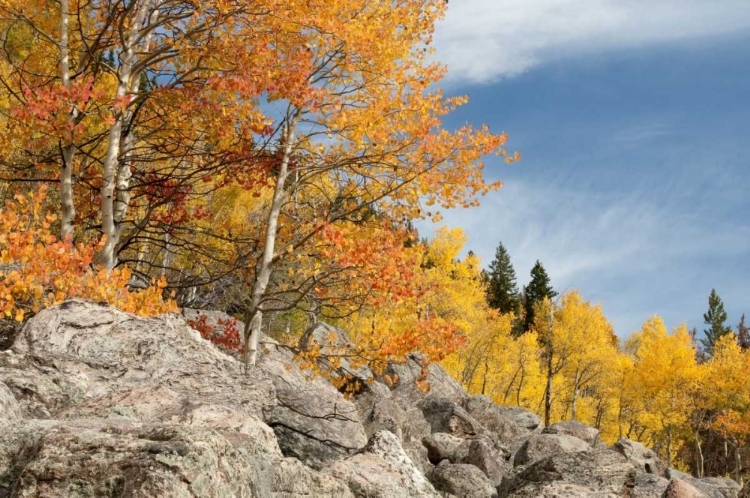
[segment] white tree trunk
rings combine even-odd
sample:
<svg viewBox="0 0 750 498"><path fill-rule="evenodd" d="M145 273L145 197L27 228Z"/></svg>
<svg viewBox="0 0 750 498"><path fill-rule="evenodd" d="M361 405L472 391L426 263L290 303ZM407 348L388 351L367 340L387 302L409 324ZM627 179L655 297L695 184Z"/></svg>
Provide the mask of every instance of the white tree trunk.
<svg viewBox="0 0 750 498"><path fill-rule="evenodd" d="M101 189L101 202L102 232L106 237L106 241L99 255L100 264L110 271L117 263L115 250L119 241L121 230L121 223L125 207L122 203L116 203L115 188L118 187L118 195L126 185L129 177L123 169L120 159L123 128L129 113L123 108L114 113L115 122L110 126L107 148L103 164L103 183ZM136 49L142 34L142 29L152 3L152 0L144 0L137 10L136 17L129 31L118 71L118 83L115 95L115 102L122 103L126 97L132 95L133 85L134 67L136 63Z"/></svg>
<svg viewBox="0 0 750 498"><path fill-rule="evenodd" d="M289 193L284 187L289 174L289 164L293 149L293 143L296 130L297 117L293 117L286 127L284 135L284 151L279 168L272 201L268 214L262 258L258 263L258 269L252 291L250 307L251 319L246 322L244 333L245 350L244 357L246 366L255 365L257 360L257 352L262 323L262 301L273 270L276 239L278 231L278 221L282 208L288 197Z"/></svg>
<svg viewBox="0 0 750 498"><path fill-rule="evenodd" d="M73 162L76 150L75 145L66 139L62 145L62 161L60 173L60 206L61 224L60 234L63 239L74 236L75 209L73 193ZM62 84L65 89L70 89L69 48L69 0L61 0L60 4L61 14L60 55L60 71ZM70 113L69 120L74 123L78 115L78 111L74 106Z"/></svg>

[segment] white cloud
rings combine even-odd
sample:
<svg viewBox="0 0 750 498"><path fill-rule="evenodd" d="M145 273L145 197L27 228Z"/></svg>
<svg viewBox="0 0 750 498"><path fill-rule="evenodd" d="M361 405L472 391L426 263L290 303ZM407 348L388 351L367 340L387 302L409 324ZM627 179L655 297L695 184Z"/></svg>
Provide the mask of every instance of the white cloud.
<svg viewBox="0 0 750 498"><path fill-rule="evenodd" d="M750 1L746 0L451 0L446 19L440 23L436 32L438 58L449 65L449 77L481 82L517 75L547 61L568 55L598 53L613 49L642 46L657 43L723 35L750 29Z"/></svg>
<svg viewBox="0 0 750 498"><path fill-rule="evenodd" d="M625 335L635 329L652 314L662 314L672 326L695 317L694 303L702 313L705 296L714 284L710 279L717 278L733 296L744 280L741 272L722 275L703 267L705 259L731 258L750 254L750 225L730 222L720 223L701 219L698 214L681 212L637 194L621 195L538 187L517 182L484 199L480 207L469 211L457 210L444 213L444 224L463 227L469 237L467 247L479 255L486 266L492 260L498 242L502 242L510 254L518 277L519 286L527 283L530 270L537 258L543 263L556 290L579 289L588 300L601 301L620 334ZM418 227L424 236L431 236L434 226L424 222Z"/></svg>

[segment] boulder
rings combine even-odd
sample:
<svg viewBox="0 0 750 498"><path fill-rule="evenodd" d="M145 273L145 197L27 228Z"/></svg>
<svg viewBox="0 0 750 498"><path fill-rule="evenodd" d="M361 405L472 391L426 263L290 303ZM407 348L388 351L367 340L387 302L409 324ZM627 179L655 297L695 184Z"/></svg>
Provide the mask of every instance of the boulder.
<svg viewBox="0 0 750 498"><path fill-rule="evenodd" d="M489 479L480 469L473 465L465 464L452 464L445 459L431 471L427 477L434 486L436 490L461 498L493 498L498 496L495 485Z"/></svg>
<svg viewBox="0 0 750 498"><path fill-rule="evenodd" d="M677 469L671 467L666 469L664 474L667 479L686 479L694 477L687 473L681 471Z"/></svg>
<svg viewBox="0 0 750 498"><path fill-rule="evenodd" d="M424 358L417 354L410 354L405 363L392 363L384 370L382 378L389 378L394 397L406 412L412 408L431 393L436 393L441 397L459 404L469 396L457 381L450 376L439 364L429 364L426 368L426 382L428 389L425 393L414 383L422 376L423 370Z"/></svg>
<svg viewBox="0 0 750 498"><path fill-rule="evenodd" d="M355 453L367 444L367 438L355 405L323 378L314 376L304 372L295 364L291 353L282 348L271 345L258 362L258 368L271 376L275 392L276 403L264 411L264 420L274 431L284 455L299 458L303 463L316 469L320 469L335 460Z"/></svg>
<svg viewBox="0 0 750 498"><path fill-rule="evenodd" d="M12 392L4 382L0 382L0 431L3 431L19 422L23 416L21 408Z"/></svg>
<svg viewBox="0 0 750 498"><path fill-rule="evenodd" d="M543 429L542 434L549 434L568 435L573 436L586 442L593 447L599 442L599 430L574 420L557 423Z"/></svg>
<svg viewBox="0 0 750 498"><path fill-rule="evenodd" d="M473 465L480 469L490 480L494 486L498 486L506 474L512 467L506 459L500 448L495 445L491 439L482 436L464 441L454 450L451 461L453 463L460 463Z"/></svg>
<svg viewBox="0 0 750 498"><path fill-rule="evenodd" d="M655 453L640 443L623 438L614 443L613 449L624 456L641 472L659 475L664 475L665 466Z"/></svg>
<svg viewBox="0 0 750 498"><path fill-rule="evenodd" d="M679 479L672 479L669 483L666 489L662 495L663 498L705 498L708 496L685 480Z"/></svg>
<svg viewBox="0 0 750 498"><path fill-rule="evenodd" d="M371 369L362 362L349 359L345 355L354 350L354 345L344 331L322 322L316 322L305 331L300 338L298 345L300 349L304 350L314 347L319 347L321 354L318 360L318 364L323 370L331 372L337 377L345 380L344 388L351 392L357 393L366 389L369 382L375 378ZM333 365L328 359L326 355L334 355L337 359L337 364Z"/></svg>
<svg viewBox="0 0 750 498"><path fill-rule="evenodd" d="M530 436L527 440L514 456L513 466L526 465L543 459L552 456L567 453L587 452L592 450L589 444L582 440L570 435L547 434L537 434Z"/></svg>
<svg viewBox="0 0 750 498"><path fill-rule="evenodd" d="M508 446L521 438L529 436L540 424L540 420L535 414L519 407L497 406L489 397L482 395L476 395L465 399L462 405L466 412L481 424L490 432L496 434L496 440Z"/></svg>
<svg viewBox="0 0 750 498"><path fill-rule="evenodd" d="M454 452L465 440L448 433L437 432L423 438L422 442L427 451L427 455L430 462L435 465L439 464L443 460L452 460L454 457Z"/></svg>
<svg viewBox="0 0 750 498"><path fill-rule="evenodd" d="M723 477L707 477L700 479L690 477L685 480L711 498L737 498L741 490L741 486L731 479Z"/></svg>
<svg viewBox="0 0 750 498"><path fill-rule="evenodd" d="M288 496L281 466L296 466L297 484L306 483L305 493L325 497L348 496L348 491L342 483L304 467L298 462L290 461L285 464L272 448L266 448L251 436L234 432L223 434L215 430L162 424L148 424L127 420L112 420L81 419L54 423L29 441L16 458L16 468L7 473L7 488L26 496L36 497L73 496L152 496L175 497L210 496Z"/></svg>
<svg viewBox="0 0 750 498"><path fill-rule="evenodd" d="M666 490L670 481L663 477L652 474L642 473L638 473L635 477L633 485L628 496L632 498L648 498L661 496Z"/></svg>
<svg viewBox="0 0 750 498"><path fill-rule="evenodd" d="M388 431L380 431L371 438L362 452L334 463L324 471L339 480L347 483L354 496L364 498L417 497L435 497L439 496L421 472L417 469L401 447L398 438Z"/></svg>
<svg viewBox="0 0 750 498"><path fill-rule="evenodd" d="M367 436L370 437L381 430L387 430L395 434L399 439L403 440L403 432L402 428L405 423L405 415L403 410L396 400L392 398L390 390L383 384L379 382L372 382L365 390L356 397L355 402L359 415Z"/></svg>
<svg viewBox="0 0 750 498"><path fill-rule="evenodd" d="M419 402L418 407L420 408L425 419L429 423L432 432L440 432L449 433L463 438L480 434L485 433L485 429L459 405L448 399L440 397L437 394L431 395Z"/></svg>
<svg viewBox="0 0 750 498"><path fill-rule="evenodd" d="M531 464L521 470L517 469L507 474L498 489L498 495L529 498L546 497L623 497L628 487L632 487L635 480L636 471L632 464L623 456L610 450L593 450L589 451L557 454Z"/></svg>

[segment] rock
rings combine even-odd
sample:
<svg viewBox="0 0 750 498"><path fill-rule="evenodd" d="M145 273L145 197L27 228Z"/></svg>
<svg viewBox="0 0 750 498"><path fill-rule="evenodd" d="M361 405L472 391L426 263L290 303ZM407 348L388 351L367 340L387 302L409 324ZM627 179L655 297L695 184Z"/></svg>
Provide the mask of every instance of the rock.
<svg viewBox="0 0 750 498"><path fill-rule="evenodd" d="M436 490L461 498L484 498L497 497L498 495L494 485L482 471L473 465L465 464L451 464L445 459L428 474L428 478Z"/></svg>
<svg viewBox="0 0 750 498"><path fill-rule="evenodd" d="M496 405L496 407L493 411L514 422L519 427L525 429L529 432L533 432L540 428L541 424L541 419L534 413L521 407L515 406L508 406Z"/></svg>
<svg viewBox="0 0 750 498"><path fill-rule="evenodd" d="M256 368L244 373L239 362L205 340L179 316L171 315L146 320L104 306L73 300L45 310L30 319L19 334L11 350L0 352L0 423L12 423L13 431L0 432L0 497L11 489L28 496L111 495L149 493L162 496L351 496L346 485L303 464L320 467L359 450L368 442L354 404L323 379L313 379L295 365L291 354L269 340ZM284 458L283 453L303 460Z"/></svg>
<svg viewBox="0 0 750 498"><path fill-rule="evenodd" d="M285 458L273 463L270 479L270 496L274 498L296 498L302 496L307 496L319 498L354 498L345 482L338 480L327 474L317 472L307 467L295 458Z"/></svg>
<svg viewBox="0 0 750 498"><path fill-rule="evenodd" d="M461 463L473 465L480 469L490 480L494 486L498 486L506 474L512 467L510 463L506 461L501 449L497 448L489 438L478 437L473 439L464 441L454 450L453 454L452 463Z"/></svg>
<svg viewBox="0 0 750 498"><path fill-rule="evenodd" d="M276 395L276 404L265 411L264 420L274 431L284 455L299 458L303 463L316 469L320 469L335 460L353 454L362 448L367 442L364 428L360 422L356 406L328 383L325 379L311 376L300 370L293 360L291 353L279 348L271 346L268 352L261 357L258 363L259 369L271 375Z"/></svg>
<svg viewBox="0 0 750 498"><path fill-rule="evenodd" d="M664 498L706 498L707 495L686 481L681 479L672 479L669 483L665 491L662 496Z"/></svg>
<svg viewBox="0 0 750 498"><path fill-rule="evenodd" d="M662 462L654 452L640 443L623 438L614 443L613 449L627 458L639 471L662 476L665 468Z"/></svg>
<svg viewBox="0 0 750 498"><path fill-rule="evenodd" d="M635 477L634 486L630 491L629 497L634 498L648 498L661 496L667 488L669 484L669 480L653 474L639 473Z"/></svg>
<svg viewBox="0 0 750 498"><path fill-rule="evenodd" d="M455 450L465 441L451 434L438 432L425 437L422 442L427 451L427 455L430 462L435 465L439 464L443 460L452 460Z"/></svg>
<svg viewBox="0 0 750 498"><path fill-rule="evenodd" d="M685 480L711 498L737 498L741 490L741 486L731 479L724 477L707 477L700 479L690 477Z"/></svg>
<svg viewBox="0 0 750 498"><path fill-rule="evenodd" d="M518 407L497 406L489 397L482 395L476 395L464 400L463 406L468 413L488 430L496 435L498 441L508 446L518 439L529 436L540 423L540 419L534 414Z"/></svg>
<svg viewBox="0 0 750 498"><path fill-rule="evenodd" d="M241 364L212 346L178 316L172 315L149 319L139 318L108 307L72 299L56 307L43 310L27 322L19 334L12 348L13 354L0 354L0 380L5 382L21 403L29 417L52 418L60 411L80 403L85 399L102 398L138 389L147 385L164 386L197 402L234 407L262 419L264 411L275 404L276 397L270 376L258 368L241 375Z"/></svg>
<svg viewBox="0 0 750 498"><path fill-rule="evenodd" d="M686 479L694 477L687 473L678 470L674 468L667 468L664 474L667 479Z"/></svg>
<svg viewBox="0 0 750 498"><path fill-rule="evenodd" d="M62 422L49 427L36 440L31 440L18 457L23 462L22 471L11 476L9 489L13 489L25 496L40 497L63 496L159 496L169 497L210 496L281 496L274 491L283 488L284 480L278 468L281 463L273 451L265 448L250 436L238 433L224 434L207 429L159 424L143 424L135 421L82 419ZM329 477L317 476L311 468L296 471L300 483L306 481L309 487L304 492L318 496L347 496L346 488Z"/></svg>
<svg viewBox="0 0 750 498"><path fill-rule="evenodd" d="M568 435L546 434L536 434L529 437L528 439L515 455L513 463L514 466L525 465L541 460L548 457L565 453L587 452L592 450L589 444L573 436Z"/></svg>
<svg viewBox="0 0 750 498"><path fill-rule="evenodd" d="M564 453L548 457L532 464L519 471L516 469L505 477L498 489L498 495L505 496L530 498L545 497L621 497L628 486L632 486L635 480L636 471L632 464L623 456L610 450L594 450L585 452Z"/></svg>
<svg viewBox="0 0 750 498"><path fill-rule="evenodd" d="M404 412L398 402L391 397L390 390L383 384L378 382L374 382L354 400L359 414L359 417L364 427L366 435L370 437L381 430L387 430L395 434L399 439L403 440L403 433L402 428L406 421Z"/></svg>
<svg viewBox="0 0 750 498"><path fill-rule="evenodd" d="M13 426L21 420L23 416L21 408L15 398L13 394L4 382L0 382L0 431L4 431L8 427Z"/></svg>
<svg viewBox="0 0 750 498"><path fill-rule="evenodd" d="M303 333L298 344L299 348L304 350L318 345L322 354L318 361L319 365L326 371L335 372L335 376L347 380L343 388L351 392L358 393L366 389L368 384L375 378L371 369L365 365L341 356L354 350L354 345L344 331L322 322L316 322ZM326 358L326 354L338 356L339 364L334 367Z"/></svg>
<svg viewBox="0 0 750 498"><path fill-rule="evenodd" d="M599 430L574 420L557 423L543 429L542 434L560 434L573 436L586 442L593 447L599 442Z"/></svg>
<svg viewBox="0 0 750 498"><path fill-rule="evenodd" d="M389 365L383 373L383 377L387 376L396 381L392 383L393 396L406 412L431 393L435 393L442 397L460 405L468 396L459 383L454 379L439 365L429 364L426 370L426 379L429 390L425 392L421 391L415 383L422 374L424 360L419 354L408 355L407 361L403 364L393 363Z"/></svg>
<svg viewBox="0 0 750 498"><path fill-rule="evenodd" d="M398 438L388 431L380 431L372 437L362 452L346 459L337 461L324 471L337 479L347 483L354 496L364 498L417 497L435 497L439 496L433 487L415 466L400 446Z"/></svg>
<svg viewBox="0 0 750 498"><path fill-rule="evenodd" d="M487 431L462 408L457 404L445 398L439 397L436 395L430 395L417 405L420 408L425 419L429 423L432 432L440 432L449 433L461 437L471 436L481 434Z"/></svg>

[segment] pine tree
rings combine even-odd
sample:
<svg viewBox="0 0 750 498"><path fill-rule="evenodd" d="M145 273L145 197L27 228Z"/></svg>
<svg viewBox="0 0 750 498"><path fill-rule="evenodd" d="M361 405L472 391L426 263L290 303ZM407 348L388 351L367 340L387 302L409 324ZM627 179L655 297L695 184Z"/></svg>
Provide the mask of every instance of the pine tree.
<svg viewBox="0 0 750 498"><path fill-rule="evenodd" d="M743 312L740 322L737 327L737 335L738 345L744 350L750 349L750 329L745 323L745 315Z"/></svg>
<svg viewBox="0 0 750 498"><path fill-rule="evenodd" d="M524 331L530 330L534 322L534 304L541 301L546 297L551 299L559 294L552 289L550 283L550 279L541 263L538 259L531 271L531 280L529 284L525 289L524 310Z"/></svg>
<svg viewBox="0 0 750 498"><path fill-rule="evenodd" d="M710 358L713 354L713 349L714 345L719 338L727 334L732 333L731 327L726 326L727 314L724 308L723 302L713 288L708 298L709 307L708 311L703 316L705 324L711 327L704 330L705 338L700 340L704 348L705 354Z"/></svg>
<svg viewBox="0 0 750 498"><path fill-rule="evenodd" d="M502 313L513 313L518 314L518 310L519 294L516 282L516 275L510 260L510 256L501 242L496 249L495 259L491 263L487 274L488 282L486 293L487 302L490 307L498 310Z"/></svg>

